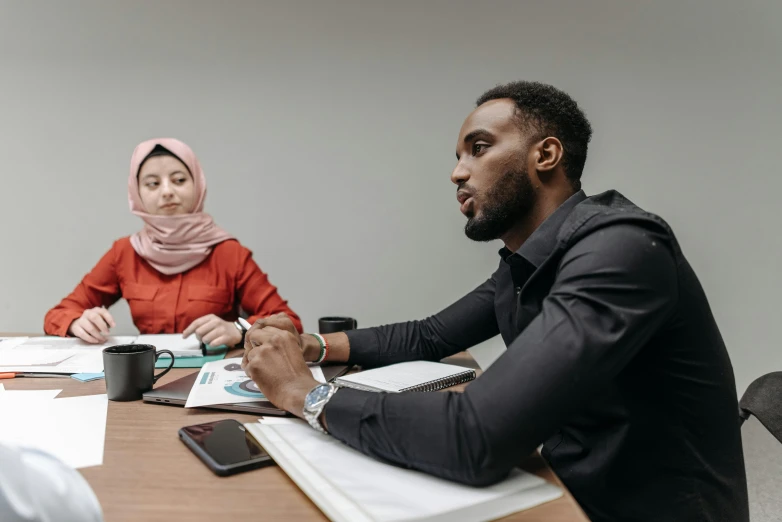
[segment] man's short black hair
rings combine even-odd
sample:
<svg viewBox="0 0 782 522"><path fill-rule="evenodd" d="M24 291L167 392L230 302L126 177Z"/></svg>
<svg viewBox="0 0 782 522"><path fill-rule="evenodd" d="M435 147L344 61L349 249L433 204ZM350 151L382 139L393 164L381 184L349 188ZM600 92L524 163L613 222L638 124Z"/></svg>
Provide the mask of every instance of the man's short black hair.
<svg viewBox="0 0 782 522"><path fill-rule="evenodd" d="M553 86L537 82L518 81L497 86L485 92L476 102L476 107L494 99L510 99L515 102L520 122L535 131L537 136L541 138L552 136L557 138L562 142L564 149L562 162L566 175L576 191L582 186L580 180L586 160L588 146L592 132L591 126L584 113L569 95Z"/></svg>

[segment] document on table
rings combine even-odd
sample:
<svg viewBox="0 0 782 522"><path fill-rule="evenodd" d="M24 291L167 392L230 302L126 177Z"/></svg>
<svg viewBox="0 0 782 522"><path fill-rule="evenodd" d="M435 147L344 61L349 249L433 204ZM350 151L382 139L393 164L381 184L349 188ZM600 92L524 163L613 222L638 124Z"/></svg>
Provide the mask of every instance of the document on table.
<svg viewBox="0 0 782 522"><path fill-rule="evenodd" d="M136 337L134 344L148 344L156 347L158 352L164 349L170 350L177 357L202 357L201 341L193 334L184 339L181 334L150 334L148 335L140 335Z"/></svg>
<svg viewBox="0 0 782 522"><path fill-rule="evenodd" d="M11 400L27 403L31 402L40 401L52 400L56 398L62 390L61 389L47 390L4 390L0 389L0 401ZM2 412L2 402L0 402L0 415Z"/></svg>
<svg viewBox="0 0 782 522"><path fill-rule="evenodd" d="M44 390L26 391L6 390L0 392L0 442L7 444L37 449L52 454L71 467L80 468L101 465L103 461L104 445L108 402L106 394L56 399L52 398L58 394L61 390Z"/></svg>
<svg viewBox="0 0 782 522"><path fill-rule="evenodd" d="M29 338L27 337L0 337L0 349L7 348L11 348L9 347L15 346L24 342Z"/></svg>
<svg viewBox="0 0 782 522"><path fill-rule="evenodd" d="M563 493L561 489L532 474L516 469L503 481L488 487L478 488L455 483L416 471L395 466L364 455L330 436L319 433L303 421L295 419L264 417L257 423L246 423L245 427L286 473L332 521L351 522L388 522L411 521L448 522L493 520L559 498Z"/></svg>
<svg viewBox="0 0 782 522"><path fill-rule="evenodd" d="M0 372L61 373L65 374L80 373L97 373L103 370L102 349L120 344L128 344L133 342L135 337L118 336L109 338L108 342L98 345L86 343L76 338L48 337L35 337L4 341L0 345Z"/></svg>
<svg viewBox="0 0 782 522"><path fill-rule="evenodd" d="M255 384L240 366L241 358L231 358L205 363L194 383L186 403L185 408L223 404L243 403L267 400ZM310 366L310 370L317 381L325 383L325 377L320 366Z"/></svg>

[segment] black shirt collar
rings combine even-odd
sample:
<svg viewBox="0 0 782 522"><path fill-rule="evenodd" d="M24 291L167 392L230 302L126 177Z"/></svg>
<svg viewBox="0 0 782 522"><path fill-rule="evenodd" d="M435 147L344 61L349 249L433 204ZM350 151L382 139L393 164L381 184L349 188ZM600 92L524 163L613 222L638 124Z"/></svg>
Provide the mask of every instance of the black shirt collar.
<svg viewBox="0 0 782 522"><path fill-rule="evenodd" d="M530 236L515 253L531 263L535 268L539 267L555 248L557 235L559 230L574 207L587 198L583 190L579 190L558 207ZM504 247L499 250L499 254L507 263L513 254L508 248Z"/></svg>

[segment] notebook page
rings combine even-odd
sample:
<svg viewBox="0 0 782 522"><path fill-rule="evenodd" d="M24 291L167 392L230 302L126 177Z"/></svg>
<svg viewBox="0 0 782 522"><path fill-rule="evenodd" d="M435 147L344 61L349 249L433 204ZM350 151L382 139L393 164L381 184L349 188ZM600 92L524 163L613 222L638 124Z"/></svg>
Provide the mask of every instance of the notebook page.
<svg viewBox="0 0 782 522"><path fill-rule="evenodd" d="M337 378L337 383L354 383L365 387L369 387L388 392L398 392L403 389L439 379L457 375L470 370L462 367L429 361L411 361L365 371Z"/></svg>
<svg viewBox="0 0 782 522"><path fill-rule="evenodd" d="M316 490L312 495L300 484L308 495L322 497L316 503L333 520L371 520L381 522L416 520L457 522L462 521L490 520L558 498L563 494L560 489L538 477L520 470L514 470L506 480L485 488L475 488L448 481L419 472L394 466L363 455L332 437L318 433L301 420L277 419L267 425L263 418L259 424L245 424L254 437L259 430L263 432L261 444L274 445L272 449L265 447L274 458L278 446L288 455L279 464L293 479L298 471L289 468L303 466L321 476L318 480L313 480L318 488L325 488L324 481L341 493L339 505L325 509L319 504L328 503L330 496L323 497ZM335 511L341 512L342 516L335 516Z"/></svg>
<svg viewBox="0 0 782 522"><path fill-rule="evenodd" d="M172 351L175 356L201 356L201 344L199 340L194 334L184 339L181 334L147 334L145 335L139 335L134 344L149 344L155 346L157 351L165 349Z"/></svg>

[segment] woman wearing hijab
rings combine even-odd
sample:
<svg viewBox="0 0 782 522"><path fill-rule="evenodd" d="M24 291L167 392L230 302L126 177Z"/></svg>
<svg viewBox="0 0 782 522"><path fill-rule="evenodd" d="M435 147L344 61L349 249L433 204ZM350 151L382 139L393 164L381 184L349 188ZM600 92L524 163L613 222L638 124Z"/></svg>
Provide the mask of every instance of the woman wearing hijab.
<svg viewBox="0 0 782 522"><path fill-rule="evenodd" d="M241 308L250 315L249 321L281 312L288 314L301 331L301 322L253 260L251 252L214 223L211 216L203 212L206 189L205 176L193 151L184 143L175 139L166 138L142 142L132 154L128 186L130 210L144 221L143 229L131 236L119 239L77 286L74 291L46 314L44 328L48 335L74 336L90 343L103 343L116 323L107 309L121 297L128 301L134 323L142 334L171 333L196 334L201 341L212 346L236 346L244 337L234 324Z"/></svg>

